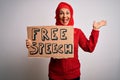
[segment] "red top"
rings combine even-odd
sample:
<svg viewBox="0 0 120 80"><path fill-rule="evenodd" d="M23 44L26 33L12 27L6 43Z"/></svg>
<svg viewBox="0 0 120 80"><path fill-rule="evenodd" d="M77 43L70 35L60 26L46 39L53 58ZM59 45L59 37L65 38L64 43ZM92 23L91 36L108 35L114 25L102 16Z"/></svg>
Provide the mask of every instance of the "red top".
<svg viewBox="0 0 120 80"><path fill-rule="evenodd" d="M93 29L89 38L89 40L85 37L84 33L79 29L75 28L74 31L74 58L62 59L55 59L51 58L49 66L49 77L55 80L71 79L73 79L79 77L81 75L80 70L80 63L78 59L78 46L79 46L85 51L89 52L93 52L93 50L94 50L98 39L99 33L99 31L94 30Z"/></svg>

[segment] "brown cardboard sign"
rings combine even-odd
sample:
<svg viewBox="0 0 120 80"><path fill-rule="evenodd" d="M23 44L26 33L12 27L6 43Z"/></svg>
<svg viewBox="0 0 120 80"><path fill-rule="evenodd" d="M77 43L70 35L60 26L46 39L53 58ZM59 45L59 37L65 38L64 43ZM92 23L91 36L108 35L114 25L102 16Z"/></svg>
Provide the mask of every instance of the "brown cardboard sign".
<svg viewBox="0 0 120 80"><path fill-rule="evenodd" d="M74 30L72 26L28 26L27 28L27 32L28 40L29 38L32 42L32 46L28 49L28 57L46 57L61 58L70 58L74 57L74 35L73 37Z"/></svg>

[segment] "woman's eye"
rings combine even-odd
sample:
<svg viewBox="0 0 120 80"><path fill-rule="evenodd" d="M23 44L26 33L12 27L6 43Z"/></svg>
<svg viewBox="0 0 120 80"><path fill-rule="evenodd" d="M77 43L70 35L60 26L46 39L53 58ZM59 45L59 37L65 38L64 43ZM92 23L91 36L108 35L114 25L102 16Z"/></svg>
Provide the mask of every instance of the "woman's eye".
<svg viewBox="0 0 120 80"><path fill-rule="evenodd" d="M66 12L67 15L71 13L67 12Z"/></svg>
<svg viewBox="0 0 120 80"><path fill-rule="evenodd" d="M61 15L64 13L62 12L58 13Z"/></svg>

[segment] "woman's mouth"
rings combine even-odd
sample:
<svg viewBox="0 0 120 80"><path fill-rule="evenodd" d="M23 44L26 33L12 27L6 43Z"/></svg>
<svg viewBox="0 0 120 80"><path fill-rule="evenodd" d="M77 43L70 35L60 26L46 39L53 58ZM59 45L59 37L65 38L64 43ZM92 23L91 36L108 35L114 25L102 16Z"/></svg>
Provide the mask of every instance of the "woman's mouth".
<svg viewBox="0 0 120 80"><path fill-rule="evenodd" d="M69 19L62 19L63 24L64 23L68 23L69 21Z"/></svg>

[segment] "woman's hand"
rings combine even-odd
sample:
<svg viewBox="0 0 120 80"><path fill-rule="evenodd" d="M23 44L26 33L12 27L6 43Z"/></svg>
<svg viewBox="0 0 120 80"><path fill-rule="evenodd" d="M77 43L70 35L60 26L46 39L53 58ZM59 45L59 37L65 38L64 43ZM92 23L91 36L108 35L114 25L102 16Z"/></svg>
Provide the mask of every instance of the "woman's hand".
<svg viewBox="0 0 120 80"><path fill-rule="evenodd" d="M106 25L108 23L104 20L103 20L99 22L95 22L94 20L93 25L93 29L96 30L100 29L101 27Z"/></svg>
<svg viewBox="0 0 120 80"><path fill-rule="evenodd" d="M29 48L32 46L32 41L30 39L26 39L26 47Z"/></svg>

